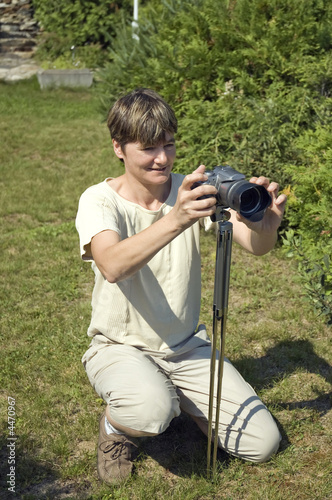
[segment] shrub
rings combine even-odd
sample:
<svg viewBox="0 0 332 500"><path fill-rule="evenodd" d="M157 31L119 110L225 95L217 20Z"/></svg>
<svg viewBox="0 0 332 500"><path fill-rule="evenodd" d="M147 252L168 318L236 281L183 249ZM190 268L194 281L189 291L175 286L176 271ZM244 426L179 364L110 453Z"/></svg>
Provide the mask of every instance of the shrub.
<svg viewBox="0 0 332 500"><path fill-rule="evenodd" d="M308 299L320 314L326 315L326 322L331 325L332 323L332 282L331 255L332 247L331 240L326 238L319 238L316 242L310 241L294 230L286 230L283 236L284 248L288 257L298 260L298 269L304 285L304 291Z"/></svg>
<svg viewBox="0 0 332 500"><path fill-rule="evenodd" d="M104 112L120 94L138 86L151 86L162 94L175 108L179 119L178 169L186 173L202 161L212 165L224 161L231 162L249 175L264 172L284 185L289 180L282 167L289 162L298 163L292 143L305 127L312 128L319 119L319 114L326 104L332 81L330 48L332 41L327 29L332 12L327 3L302 0L296 4L285 0L263 1L240 0L233 2L222 0L170 0L166 3L151 1L144 10L144 17L140 23L139 41L132 37L131 27L123 21L116 29L116 35L111 51L111 60L102 71L100 89Z"/></svg>
<svg viewBox="0 0 332 500"><path fill-rule="evenodd" d="M289 165L284 168L291 179L291 187L290 208L288 218L290 227L297 228L302 234L305 240L313 237L316 241L318 237L325 238L330 236L332 227L332 177L331 173L332 153L332 123L324 125L320 125L314 130L307 130L296 140L296 147L298 148L299 166Z"/></svg>
<svg viewBox="0 0 332 500"><path fill-rule="evenodd" d="M124 21L116 27L115 36L110 55L110 61L100 73L99 89L104 113L119 95L137 86L151 87L160 92L174 107L179 120L178 153L177 169L186 174L202 163L211 167L222 162L227 162L247 175L266 174L284 186L290 186L291 197L284 224L301 243L297 256L302 263L302 268L310 269L310 281L324 287L323 296L329 295L330 277L326 257L330 248L327 232L331 221L326 215L331 205L330 196L332 185L328 164L331 154L328 132L331 128L332 55L332 4L326 0L300 0L293 2L285 0L170 0L161 2L153 0L146 5L139 29L139 39L133 37L130 26ZM315 260L321 271L315 270L311 263ZM317 247L317 238L322 244Z"/></svg>
<svg viewBox="0 0 332 500"><path fill-rule="evenodd" d="M104 49L110 44L114 33L114 24L120 10L127 14L131 8L131 0L120 0L116 2L111 2L104 0L75 0L69 2L65 0L33 0L34 14L42 29L37 56L41 59L53 61L59 58L66 59L70 65L72 58L71 47L76 46L81 53L80 57L84 64L91 67L103 64L108 55Z"/></svg>
<svg viewBox="0 0 332 500"><path fill-rule="evenodd" d="M295 258L299 261L299 270L303 278L309 298L320 311L327 316L327 320L332 324L332 270L330 266L330 257L332 253L332 214L331 210L332 202L332 177L331 173L332 151L332 125L328 124L325 126L319 125L315 131L305 131L297 141L301 163L297 166L292 165L285 167L291 178L291 183L288 189L289 193L289 207L287 213L288 229L285 233L284 242L288 255Z"/></svg>
<svg viewBox="0 0 332 500"><path fill-rule="evenodd" d="M146 82L163 92L166 98L175 104L193 99L214 100L224 91L225 82L232 80L234 91L253 96L264 96L270 85L280 81L290 87L299 85L329 95L332 79L329 51L332 45L331 25L332 7L326 0L300 0L296 3L285 0L170 0L162 2L151 0L143 10L143 17L140 22L140 41L131 38L131 29L126 31L123 26L116 30L116 38L113 48L113 62L121 69L119 73L108 68L117 81L109 80L110 90L126 90L137 84ZM123 66L126 60L131 66ZM134 78L128 80L128 74Z"/></svg>

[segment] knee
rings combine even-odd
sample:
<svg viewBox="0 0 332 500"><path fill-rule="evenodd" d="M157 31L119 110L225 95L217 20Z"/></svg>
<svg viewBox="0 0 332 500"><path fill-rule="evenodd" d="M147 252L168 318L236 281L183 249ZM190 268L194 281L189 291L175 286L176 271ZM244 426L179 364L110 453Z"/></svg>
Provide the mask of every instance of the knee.
<svg viewBox="0 0 332 500"><path fill-rule="evenodd" d="M281 436L277 426L270 413L266 410L255 413L251 418L245 419L241 422L241 426L229 426L226 431L225 442L220 441L220 446L233 455L237 457L251 462L260 463L268 461L277 451L281 440Z"/></svg>
<svg viewBox="0 0 332 500"><path fill-rule="evenodd" d="M255 444L257 445L253 447L251 458L247 458L253 462L260 463L267 462L277 451L279 447L281 439L281 435L275 422L271 421L270 425L262 427L260 433L256 437Z"/></svg>
<svg viewBox="0 0 332 500"><path fill-rule="evenodd" d="M179 398L176 394L175 390L157 390L153 385L145 387L144 395L141 395L141 399L133 404L130 403L130 397L126 403L123 399L122 402L109 400L109 414L112 420L130 429L137 435L156 435L165 431L174 417L178 416L180 412Z"/></svg>
<svg viewBox="0 0 332 500"><path fill-rule="evenodd" d="M180 410L179 399L174 389L170 390L155 391L153 387L151 387L146 390L144 401L137 408L137 417L144 431L160 434L166 430L173 419L180 414Z"/></svg>
<svg viewBox="0 0 332 500"><path fill-rule="evenodd" d="M173 419L180 414L179 404L174 404L174 401L165 399L166 398L154 399L153 407L150 411L150 415L148 416L148 420L144 425L157 435L165 431L168 427ZM146 421L146 416L144 412L141 416L141 420L142 422Z"/></svg>

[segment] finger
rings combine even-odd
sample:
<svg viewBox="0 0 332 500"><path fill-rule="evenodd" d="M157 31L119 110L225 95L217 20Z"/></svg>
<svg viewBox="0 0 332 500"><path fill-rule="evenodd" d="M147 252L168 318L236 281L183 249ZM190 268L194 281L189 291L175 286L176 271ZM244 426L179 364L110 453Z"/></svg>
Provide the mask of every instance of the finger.
<svg viewBox="0 0 332 500"><path fill-rule="evenodd" d="M253 176L255 177L250 178L249 182L265 186L270 184L270 182L268 178L264 176L257 177Z"/></svg>
<svg viewBox="0 0 332 500"><path fill-rule="evenodd" d="M200 173L204 173L206 168L205 165L201 165L192 173L196 173L196 172Z"/></svg>
<svg viewBox="0 0 332 500"><path fill-rule="evenodd" d="M207 184L203 184L193 188L192 191L194 199L198 199L202 197L213 197L212 202L216 204L216 198L215 198L218 192L214 185Z"/></svg>
<svg viewBox="0 0 332 500"><path fill-rule="evenodd" d="M279 189L279 184L276 182L271 182L268 187L268 191L274 192L272 191L278 191Z"/></svg>
<svg viewBox="0 0 332 500"><path fill-rule="evenodd" d="M274 202L277 198L279 190L279 184L275 182L271 182L267 187L267 191L271 194L274 200Z"/></svg>
<svg viewBox="0 0 332 500"><path fill-rule="evenodd" d="M211 196L201 199L198 199L194 201L194 206L196 210L204 210L209 209L216 206L216 201L215 197Z"/></svg>
<svg viewBox="0 0 332 500"><path fill-rule="evenodd" d="M282 208L284 204L285 206L287 202L287 196L284 194L280 194L276 200L275 199L275 204L280 208Z"/></svg>
<svg viewBox="0 0 332 500"><path fill-rule="evenodd" d="M206 174L204 173L205 169L205 165L200 165L193 173L189 174L184 178L183 182L183 186L187 189L189 190L194 183L205 182L208 178Z"/></svg>

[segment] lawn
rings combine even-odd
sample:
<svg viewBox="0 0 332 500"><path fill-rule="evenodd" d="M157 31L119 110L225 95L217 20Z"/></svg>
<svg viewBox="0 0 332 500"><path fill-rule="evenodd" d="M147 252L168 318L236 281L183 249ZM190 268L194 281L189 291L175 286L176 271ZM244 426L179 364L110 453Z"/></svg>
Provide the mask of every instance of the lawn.
<svg viewBox="0 0 332 500"><path fill-rule="evenodd" d="M89 384L80 360L89 343L86 332L89 321L93 275L89 265L81 262L74 223L79 195L90 185L121 172L121 165L113 157L109 135L98 109L98 103L92 91L49 90L41 92L35 78L29 81L9 85L0 82L0 133L1 289L1 365L0 370L1 432L1 498L40 499L186 499L263 499L329 499L332 491L331 458L331 330L315 312L307 300L292 261L285 259L279 247L265 257L253 257L233 245L229 307L226 337L226 354L256 390L275 417L283 437L279 453L267 464L252 465L219 452L218 473L214 482L206 480L206 438L184 414L175 420L164 434L141 442L134 475L122 485L110 488L99 481L96 470L96 447L98 436L98 420L104 406ZM215 255L215 235L202 233L203 274L202 319L211 329L211 319ZM10 492L11 480L16 493Z"/></svg>

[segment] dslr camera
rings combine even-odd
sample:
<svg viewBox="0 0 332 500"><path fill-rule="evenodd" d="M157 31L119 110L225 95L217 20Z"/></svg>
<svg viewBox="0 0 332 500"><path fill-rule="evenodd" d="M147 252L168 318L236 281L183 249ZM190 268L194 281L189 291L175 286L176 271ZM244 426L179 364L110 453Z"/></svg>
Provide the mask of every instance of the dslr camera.
<svg viewBox="0 0 332 500"><path fill-rule="evenodd" d="M266 210L270 205L272 200L270 195L263 186L251 183L245 180L245 176L228 165L217 166L211 171L204 172L208 177L208 181L194 185L193 188L203 184L207 184L215 186L218 192L216 196L217 206L234 209L244 217L253 222L258 222L262 219Z"/></svg>

